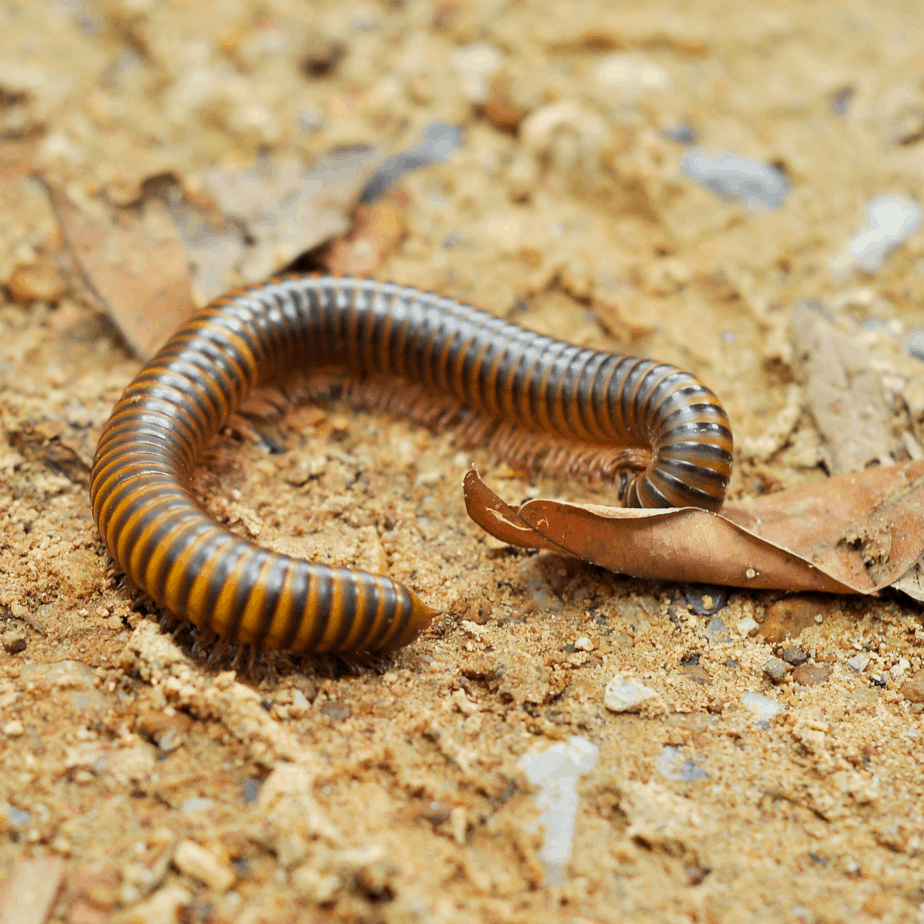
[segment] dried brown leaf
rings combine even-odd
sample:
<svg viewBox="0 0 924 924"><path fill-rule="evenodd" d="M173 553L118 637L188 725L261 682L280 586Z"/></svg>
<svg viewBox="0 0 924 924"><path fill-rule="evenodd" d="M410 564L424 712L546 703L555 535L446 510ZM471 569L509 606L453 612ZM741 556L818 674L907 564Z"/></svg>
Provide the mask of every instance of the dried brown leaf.
<svg viewBox="0 0 924 924"><path fill-rule="evenodd" d="M462 482L468 515L491 535L510 544L565 553L618 572L647 579L720 584L745 588L868 594L899 581L924 554L924 462L914 462L835 477L823 483L726 505L720 515L692 508L641 510L577 504L544 499L532 500L515 509L498 498L472 469Z"/></svg>
<svg viewBox="0 0 924 924"><path fill-rule="evenodd" d="M183 247L166 207L158 199L147 199L140 207L122 208L99 203L100 213L96 217L74 204L56 184L43 177L41 181L46 190L66 241L91 296L114 323L133 352L141 359L148 359L190 312L192 305L188 264Z"/></svg>
<svg viewBox="0 0 924 924"><path fill-rule="evenodd" d="M196 293L208 300L239 284L262 281L301 255L348 231L352 213L367 182L382 161L382 154L372 147L326 154L318 164L307 170L298 160L269 161L251 170L214 168L204 173L203 184L226 223L214 227L190 214L188 205L183 215L174 215L180 225L191 232L184 235L196 268Z"/></svg>

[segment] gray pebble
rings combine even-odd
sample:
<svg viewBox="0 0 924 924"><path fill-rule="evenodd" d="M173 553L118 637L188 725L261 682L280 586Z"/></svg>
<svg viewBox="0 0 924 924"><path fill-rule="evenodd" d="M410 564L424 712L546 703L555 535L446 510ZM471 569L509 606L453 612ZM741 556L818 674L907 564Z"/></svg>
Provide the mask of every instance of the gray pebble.
<svg viewBox="0 0 924 924"><path fill-rule="evenodd" d="M724 645L731 643L732 640L724 623L719 617L713 617L706 627L705 632L707 640L710 644Z"/></svg>
<svg viewBox="0 0 924 924"><path fill-rule="evenodd" d="M729 595L728 589L720 586L700 585L691 585L683 588L682 592L687 604L695 615L713 615L726 607L728 603Z"/></svg>
<svg viewBox="0 0 924 924"><path fill-rule="evenodd" d="M714 160L700 150L693 150L684 159L682 167L685 173L702 185L708 188L725 201L742 203L749 211L773 210L781 206L790 188L789 184L780 171L770 165L746 160L730 152L726 152Z"/></svg>
<svg viewBox="0 0 924 924"><path fill-rule="evenodd" d="M697 139L697 133L693 127L685 123L681 123L664 130L665 136L679 144L688 145L695 143Z"/></svg>
<svg viewBox="0 0 924 924"><path fill-rule="evenodd" d="M797 666L802 664L809 660L809 655L805 650L798 646L787 646L782 653L782 660L791 665Z"/></svg>
<svg viewBox="0 0 924 924"><path fill-rule="evenodd" d="M830 98L829 102L831 110L835 115L842 116L846 115L855 92L853 87L849 86L845 86L834 93Z"/></svg>
<svg viewBox="0 0 924 924"><path fill-rule="evenodd" d="M764 663L763 670L766 676L775 684L783 683L787 676L786 664L778 658L772 657Z"/></svg>
<svg viewBox="0 0 924 924"><path fill-rule="evenodd" d="M260 789L260 784L255 778L247 777L243 781L242 788L244 801L248 804L252 804L256 802Z"/></svg>

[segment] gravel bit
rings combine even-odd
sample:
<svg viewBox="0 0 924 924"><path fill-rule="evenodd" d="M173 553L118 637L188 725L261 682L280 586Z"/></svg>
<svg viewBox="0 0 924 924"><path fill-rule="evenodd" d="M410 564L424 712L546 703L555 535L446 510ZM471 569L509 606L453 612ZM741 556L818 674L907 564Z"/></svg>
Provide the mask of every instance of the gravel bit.
<svg viewBox="0 0 924 924"><path fill-rule="evenodd" d="M805 650L798 646L787 646L783 651L781 656L783 661L790 665L797 666L802 664L809 660L809 655Z"/></svg>
<svg viewBox="0 0 924 924"><path fill-rule="evenodd" d="M729 595L728 589L720 586L700 585L691 585L683 588L682 592L686 602L694 614L702 616L707 615L713 615L726 607L728 603Z"/></svg>
<svg viewBox="0 0 924 924"><path fill-rule="evenodd" d="M871 659L871 655L867 652L859 652L847 661L847 666L858 673L862 673L870 663Z"/></svg>
<svg viewBox="0 0 924 924"><path fill-rule="evenodd" d="M3 649L9 654L18 654L25 650L27 646L26 638L22 631L17 629L10 629L2 634L0 637Z"/></svg>
<svg viewBox="0 0 924 924"><path fill-rule="evenodd" d="M608 682L604 695L604 706L612 712L621 713L637 711L648 701L657 699L658 695L655 691L638 681L622 675L617 674Z"/></svg>
<svg viewBox="0 0 924 924"><path fill-rule="evenodd" d="M780 684L788 677L787 667L785 663L776 657L771 657L764 663L763 668L764 674L775 684Z"/></svg>

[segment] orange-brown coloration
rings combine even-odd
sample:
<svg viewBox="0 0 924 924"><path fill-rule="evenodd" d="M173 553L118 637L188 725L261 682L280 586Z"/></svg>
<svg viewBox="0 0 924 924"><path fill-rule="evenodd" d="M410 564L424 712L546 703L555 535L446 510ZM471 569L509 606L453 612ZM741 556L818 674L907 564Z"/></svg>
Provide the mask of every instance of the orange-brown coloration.
<svg viewBox="0 0 924 924"><path fill-rule="evenodd" d="M385 577L347 568L338 569L271 552L235 535L204 511L190 491L191 474L208 443L254 387L293 372L337 363L361 374L399 376L476 413L472 427L497 449L507 446L531 463L566 459L562 439L580 441L588 472L619 478L618 497L633 507L695 506L716 511L722 504L732 467L732 438L725 413L715 396L692 376L669 365L577 347L532 332L450 299L372 280L305 276L282 278L220 298L192 317L137 376L116 406L99 442L92 473L91 499L98 530L117 565L164 608L201 628L235 641L303 653L389 650L411 643L436 614L404 586Z"/></svg>

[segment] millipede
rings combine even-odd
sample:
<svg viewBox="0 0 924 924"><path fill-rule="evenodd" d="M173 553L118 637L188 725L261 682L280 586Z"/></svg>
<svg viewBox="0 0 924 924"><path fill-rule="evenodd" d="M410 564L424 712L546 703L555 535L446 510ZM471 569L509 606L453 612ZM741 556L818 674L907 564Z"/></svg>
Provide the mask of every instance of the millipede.
<svg viewBox="0 0 924 924"><path fill-rule="evenodd" d="M403 585L387 577L345 567L333 567L273 552L235 534L206 511L192 490L192 474L205 449L255 387L279 381L284 375L334 365L357 375L402 380L474 416L481 436L495 435L494 446L527 446L534 462L566 441L576 445L574 458L590 459L585 468L610 477L620 502L637 507L693 506L716 512L723 502L732 470L732 438L727 415L715 395L690 374L666 363L577 346L545 336L450 298L391 283L347 277L306 275L281 277L227 294L194 314L136 376L117 403L101 435L93 463L90 495L96 526L116 566L167 612L229 641L301 654L381 652L411 643L438 613Z"/></svg>

